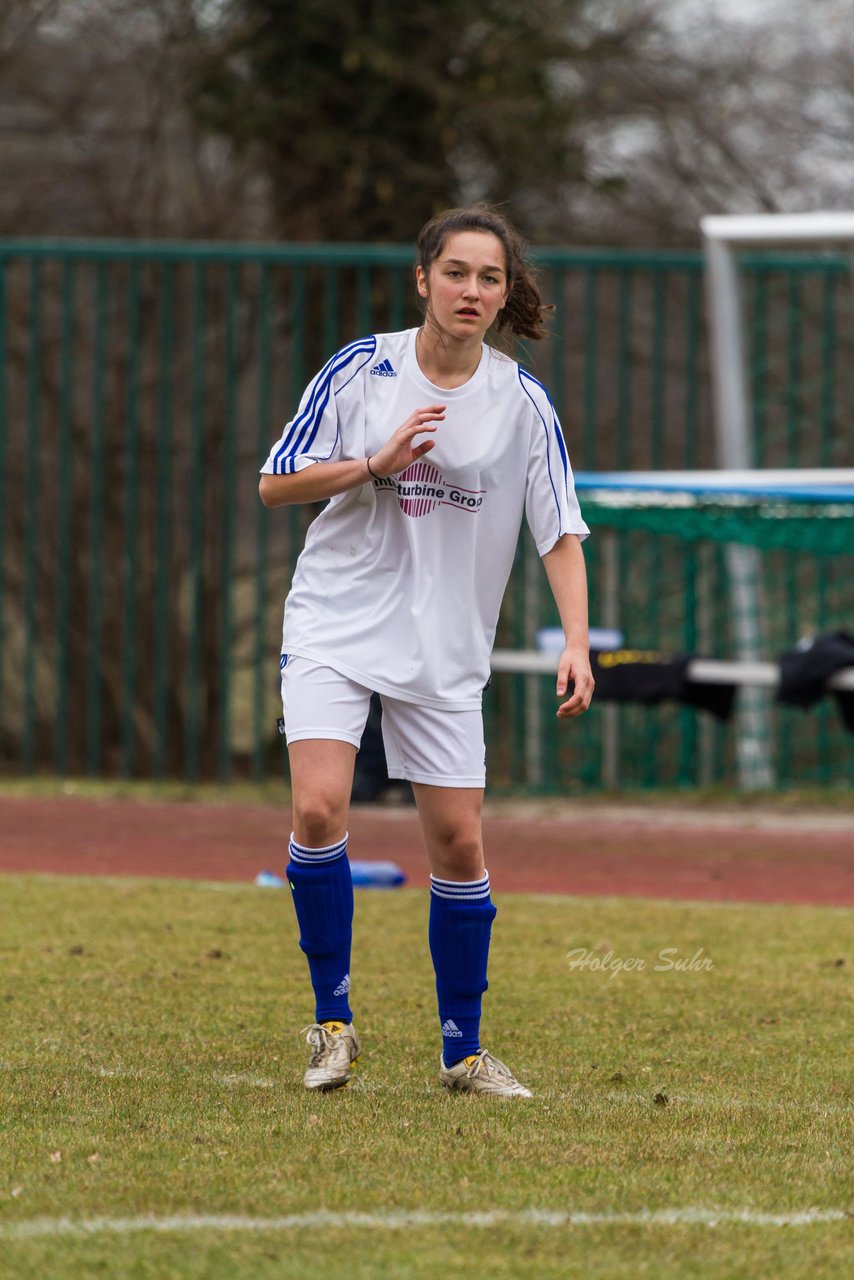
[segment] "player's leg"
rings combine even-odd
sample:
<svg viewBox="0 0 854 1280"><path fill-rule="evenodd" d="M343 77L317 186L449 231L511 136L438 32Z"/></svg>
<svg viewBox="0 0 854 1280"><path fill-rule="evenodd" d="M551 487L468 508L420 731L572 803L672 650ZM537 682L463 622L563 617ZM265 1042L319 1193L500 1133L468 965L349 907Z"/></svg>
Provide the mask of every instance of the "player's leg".
<svg viewBox="0 0 854 1280"><path fill-rule="evenodd" d="M291 772L294 829L290 839L287 877L300 931L300 946L307 959L315 1000L315 1022L305 1030L314 1053L304 1081L308 1088L334 1088L346 1084L360 1047L352 1023L349 993L353 911L353 889L347 850L347 818L357 744L367 715L369 692L333 671L303 659L291 658L282 673L282 693Z"/></svg>
<svg viewBox="0 0 854 1280"><path fill-rule="evenodd" d="M294 837L300 844L315 847L334 844L346 835L356 750L355 746L347 741L331 739L299 739L290 742L288 747L291 781Z"/></svg>
<svg viewBox="0 0 854 1280"><path fill-rule="evenodd" d="M531 1096L500 1062L481 1049L480 1036L482 997L487 988L487 973L492 923L496 914L484 861L481 818L485 775L482 720L479 711L449 712L385 701L384 730L390 777L405 777L412 783L431 871L429 942L436 978L437 998L443 1045L440 1078L448 1087L507 1096Z"/></svg>
<svg viewBox="0 0 854 1280"><path fill-rule="evenodd" d="M438 1007L443 1043L443 1060L447 1067L481 1051L480 1030L482 997L487 988L487 971L492 922L497 912L491 900L488 874L484 868L480 818L483 791L414 784L413 788L431 870L430 887L429 944L436 977Z"/></svg>

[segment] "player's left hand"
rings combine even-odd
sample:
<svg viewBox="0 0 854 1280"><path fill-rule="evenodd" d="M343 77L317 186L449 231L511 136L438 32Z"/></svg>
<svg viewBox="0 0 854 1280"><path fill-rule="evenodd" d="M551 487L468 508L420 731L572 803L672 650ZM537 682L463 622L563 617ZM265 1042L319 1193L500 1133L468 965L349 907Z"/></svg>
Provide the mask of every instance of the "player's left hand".
<svg viewBox="0 0 854 1280"><path fill-rule="evenodd" d="M574 648L568 646L563 651L559 662L556 690L558 698L563 698L570 689L570 696L557 708L557 718L571 718L581 715L589 708L595 685L591 669L588 649L581 647Z"/></svg>

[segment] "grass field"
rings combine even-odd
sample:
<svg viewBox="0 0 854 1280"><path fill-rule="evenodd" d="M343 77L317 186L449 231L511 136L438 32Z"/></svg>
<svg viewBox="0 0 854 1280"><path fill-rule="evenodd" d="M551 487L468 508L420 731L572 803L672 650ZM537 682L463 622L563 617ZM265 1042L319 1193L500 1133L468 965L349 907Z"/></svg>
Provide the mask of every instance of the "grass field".
<svg viewBox="0 0 854 1280"><path fill-rule="evenodd" d="M829 909L499 896L483 1041L536 1091L533 1101L501 1102L446 1095L435 1082L439 1043L426 938L426 892L358 893L353 993L364 1053L357 1083L337 1095L307 1096L299 1083L308 1052L297 1033L313 1014L290 904L284 893L240 885L5 876L0 886L0 1277L397 1277L776 1277L850 1275L852 1096L844 1030L850 1024L852 911Z"/></svg>

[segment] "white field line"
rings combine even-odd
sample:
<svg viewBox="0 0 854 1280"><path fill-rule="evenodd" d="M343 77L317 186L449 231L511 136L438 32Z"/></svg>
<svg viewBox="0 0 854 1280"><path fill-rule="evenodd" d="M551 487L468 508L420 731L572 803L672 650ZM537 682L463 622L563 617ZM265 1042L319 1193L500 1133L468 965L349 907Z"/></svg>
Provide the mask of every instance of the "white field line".
<svg viewBox="0 0 854 1280"><path fill-rule="evenodd" d="M802 1113L807 1110L823 1115L849 1115L854 1113L854 1106L834 1103L825 1103L813 1100L805 1102L796 1098L765 1100L725 1096L672 1093L668 1095L669 1104L712 1108L753 1109L760 1111L795 1111ZM648 1106L652 1104L651 1091L645 1093L628 1090L623 1092L613 1091L594 1096L594 1100L603 1100L609 1103L624 1103L631 1102ZM578 1104L582 1099L575 1099Z"/></svg>
<svg viewBox="0 0 854 1280"><path fill-rule="evenodd" d="M385 1213L316 1211L264 1218L236 1215L186 1215L80 1219L40 1218L0 1227L0 1239L9 1241L48 1238L88 1237L106 1234L214 1232L271 1233L323 1229L392 1230L445 1227L490 1228L497 1226L563 1228L628 1226L639 1227L702 1226L706 1227L737 1226L781 1228L829 1224L851 1219L846 1211L813 1209L777 1214L737 1210L693 1208L593 1213L530 1209L518 1211L500 1210L470 1212L390 1211Z"/></svg>
<svg viewBox="0 0 854 1280"><path fill-rule="evenodd" d="M218 1073L211 1076L213 1080L231 1087L244 1086L266 1089L276 1088L276 1082L268 1078L253 1073L237 1072L235 1073ZM154 1078L152 1073L148 1073L141 1069L96 1067L89 1064L82 1064L82 1069L90 1071L102 1078L125 1080L150 1080ZM0 1070L6 1068L13 1069L12 1065L0 1062Z"/></svg>
<svg viewBox="0 0 854 1280"><path fill-rule="evenodd" d="M252 1087L267 1089L273 1089L275 1086L275 1082L266 1078L246 1073L235 1073L221 1075L216 1078L226 1085L233 1086L246 1085Z"/></svg>

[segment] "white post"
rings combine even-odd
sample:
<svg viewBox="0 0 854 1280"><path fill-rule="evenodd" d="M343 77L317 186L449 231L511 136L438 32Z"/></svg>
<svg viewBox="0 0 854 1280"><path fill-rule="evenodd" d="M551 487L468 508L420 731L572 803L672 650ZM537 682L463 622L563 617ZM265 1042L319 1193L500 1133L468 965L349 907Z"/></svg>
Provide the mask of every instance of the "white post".
<svg viewBox="0 0 854 1280"><path fill-rule="evenodd" d="M734 251L723 239L707 235L705 241L716 412L716 448L718 465L729 470L743 470L752 466L752 437L738 274ZM760 661L761 651L762 590L760 557L756 548L729 544L726 549L737 657L739 661ZM770 755L771 731L771 711L769 697L763 690L745 687L739 691L737 722L737 754L739 786L747 792L772 788L775 776Z"/></svg>
<svg viewBox="0 0 854 1280"><path fill-rule="evenodd" d="M718 466L732 470L752 468L751 427L738 276L734 252L724 240L705 237L706 274L716 411L716 441Z"/></svg>
<svg viewBox="0 0 854 1280"><path fill-rule="evenodd" d="M616 532L612 529L603 529L602 578L602 624L609 629L620 630L620 595L618 542ZM602 764L603 781L608 789L615 790L619 786L620 778L619 758L620 750L620 708L618 703L604 702L602 707L603 735Z"/></svg>
<svg viewBox="0 0 854 1280"><path fill-rule="evenodd" d="M536 795L542 787L542 746L543 722L541 701L542 695L542 681L537 675L525 677L524 735L525 783ZM536 648L536 634L539 623L543 572L540 559L532 539L527 537L524 541L525 577L523 597L525 617L524 636L528 649Z"/></svg>
<svg viewBox="0 0 854 1280"><path fill-rule="evenodd" d="M719 465L731 468L750 467L750 405L742 344L743 324L733 246L854 242L854 212L817 212L805 214L781 214L710 216L701 219L707 262ZM740 784L748 790L771 785L773 777L767 751L770 702L753 701L762 696L759 690L743 691L739 719ZM729 557L739 658L755 661L759 634L755 592L761 589L758 554L750 548L732 548Z"/></svg>

